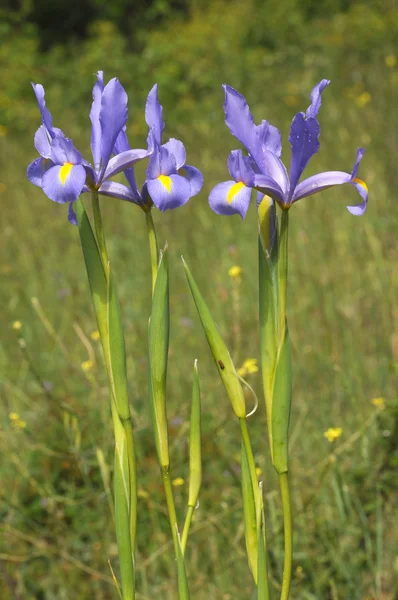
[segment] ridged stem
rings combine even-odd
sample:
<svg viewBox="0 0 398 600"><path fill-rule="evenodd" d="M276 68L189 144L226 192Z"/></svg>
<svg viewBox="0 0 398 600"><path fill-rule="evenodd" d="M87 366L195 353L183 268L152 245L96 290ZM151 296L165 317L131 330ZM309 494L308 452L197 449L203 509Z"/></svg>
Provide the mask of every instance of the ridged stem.
<svg viewBox="0 0 398 600"><path fill-rule="evenodd" d="M293 550L292 539L292 518L289 487L288 474L287 472L279 474L279 479L281 494L283 511L284 531L284 563L282 587L280 600L288 600L290 592L292 569L292 554Z"/></svg>

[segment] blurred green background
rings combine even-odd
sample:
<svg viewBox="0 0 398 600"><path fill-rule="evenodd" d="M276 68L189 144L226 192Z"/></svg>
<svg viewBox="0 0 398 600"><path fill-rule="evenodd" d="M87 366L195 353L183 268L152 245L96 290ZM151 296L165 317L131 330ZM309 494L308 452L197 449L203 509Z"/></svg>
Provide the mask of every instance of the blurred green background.
<svg viewBox="0 0 398 600"><path fill-rule="evenodd" d="M53 118L88 159L90 130L88 117L95 71L103 68L106 78L119 77L130 97L129 137L135 148L145 145L144 101L150 88L157 81L169 135L185 141L189 163L201 168L206 180L203 191L180 210L154 214L160 243L170 243L172 326L168 391L173 480L180 521L186 509L191 374L194 359L198 357L203 399L203 487L188 549L188 568L193 599L252 598L253 588L245 554L240 490L239 431L198 322L179 259L182 253L191 267L238 365L259 355L257 296L257 243L255 206L244 220L215 216L209 209L206 198L213 185L227 178L227 153L238 146L223 123L221 83L227 82L245 94L257 121L266 118L283 131L285 161L289 163L288 131L293 114L308 107L310 90L322 77L333 80L324 93L321 111L321 148L306 171L351 170L359 144L367 148L358 174L370 186L370 205L364 218L352 217L344 206L360 200L350 185L306 199L291 210L290 269L288 311L294 359L294 401L291 428L292 475L295 528L293 600L392 600L398 597L397 533L393 507L397 505L397 358L398 354L397 261L398 117L396 107L398 87L398 13L396 0L256 0L211 2L204 0L79 1L9 0L0 8L0 222L2 333L0 351L1 388L0 427L0 595L1 599L116 599L108 563L119 572L109 492L113 448L107 386L77 230L67 222L66 209L51 202L25 179L26 166L36 155L32 139L41 119L29 81L42 82ZM139 458L138 599L176 599L172 546L150 425L147 398L147 322L150 306L150 269L144 215L136 206L104 198L102 203L110 253L116 273L126 331L131 398ZM276 477L270 467L263 402L249 426L264 484L274 599L278 597L283 557L280 504ZM323 434L330 427L342 427L342 435L331 444ZM227 273L234 264L244 269L240 280L233 280ZM248 376L260 396L259 372Z"/></svg>

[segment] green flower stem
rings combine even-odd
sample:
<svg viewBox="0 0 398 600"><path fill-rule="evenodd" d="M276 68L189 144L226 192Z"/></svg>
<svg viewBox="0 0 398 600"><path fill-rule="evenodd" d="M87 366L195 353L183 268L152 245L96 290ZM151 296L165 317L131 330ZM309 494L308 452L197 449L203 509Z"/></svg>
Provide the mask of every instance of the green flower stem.
<svg viewBox="0 0 398 600"><path fill-rule="evenodd" d="M166 501L170 525L172 533L173 539L176 558L178 560L179 551L178 528L176 512L173 493L170 477L170 471L169 466L162 466L162 475L164 488L166 497Z"/></svg>
<svg viewBox="0 0 398 600"><path fill-rule="evenodd" d="M152 279L152 294L153 294L155 286L158 269L158 262L159 258L158 247L155 227L154 226L151 209L145 213L148 236L149 242L151 263Z"/></svg>
<svg viewBox="0 0 398 600"><path fill-rule="evenodd" d="M191 523L193 515L195 508L194 506L188 505L187 512L182 533L181 540L182 553L184 554L185 553L188 537Z"/></svg>
<svg viewBox="0 0 398 600"><path fill-rule="evenodd" d="M249 464L250 476L252 484L253 492L254 497L257 505L258 492L258 480L256 472L255 462L251 444L248 430L247 425L246 418L239 418L242 440L246 450L247 458Z"/></svg>
<svg viewBox="0 0 398 600"><path fill-rule="evenodd" d="M293 550L292 543L292 519L290 497L289 488L288 473L286 472L279 475L279 480L282 500L284 528L284 565L282 587L280 600L288 600L290 591L292 571L292 554Z"/></svg>
<svg viewBox="0 0 398 600"><path fill-rule="evenodd" d="M113 377L110 350L109 330L107 326L101 335L106 366L110 383L111 393L111 406L115 437L115 460L119 460L119 464L123 464L121 476L123 481L118 481L116 475L114 483L115 503L122 507L118 512L117 533L122 580L123 600L134 600L135 596L134 554L135 550L137 514L137 498L136 459L133 432L128 401L123 407L124 419L120 416L112 388ZM109 284L110 275L109 260L105 240L105 236L99 202L98 192L92 192L91 197L97 243L106 278ZM127 459L127 464L120 458L124 446ZM128 530L128 538L125 537Z"/></svg>
<svg viewBox="0 0 398 600"><path fill-rule="evenodd" d="M285 209L282 212L280 233L278 267L279 293L279 305L278 309L279 319L278 326L279 342L279 346L283 343L285 335L286 313L287 278L288 274L288 235L289 215L289 211Z"/></svg>

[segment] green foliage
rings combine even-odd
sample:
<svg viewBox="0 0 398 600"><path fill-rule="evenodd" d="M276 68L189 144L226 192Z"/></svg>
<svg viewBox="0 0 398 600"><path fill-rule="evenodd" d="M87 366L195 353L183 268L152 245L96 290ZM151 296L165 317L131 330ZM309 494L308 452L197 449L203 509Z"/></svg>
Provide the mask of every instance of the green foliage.
<svg viewBox="0 0 398 600"><path fill-rule="evenodd" d="M179 257L184 253L237 365L248 357L258 357L257 315L256 214L252 208L245 221L214 216L206 205L210 187L227 178L226 156L237 144L223 124L221 83L228 82L246 95L257 120L265 118L282 128L285 160L290 161L286 133L294 112L307 108L310 88L323 77L331 78L320 113L321 149L308 170L351 169L358 144L367 147L360 174L371 188L368 214L357 220L344 209L356 198L350 186L302 201L291 209L289 297L287 307L292 342L294 398L291 423L291 482L296 532L292 599L395 597L394 572L397 422L396 367L398 351L396 318L397 276L397 112L398 72L393 60L398 26L393 2L332 5L329 13L291 13L288 24L251 2L212 3L206 11L194 10L183 19L169 18L140 37L140 51L129 50L133 41L108 20L90 23L87 38L39 53L40 35L32 25L16 29L2 20L0 115L1 288L2 330L0 353L1 390L0 437L1 466L0 597L49 600L74 598L106 600L116 594L107 560L119 577L112 517L95 450L101 448L111 471L113 450L107 384L98 341L89 337L96 329L77 229L67 224L66 208L51 202L25 180L26 165L36 156L32 138L39 124L39 115L29 81L44 83L56 126L60 126L89 158L89 108L95 71L103 67L107 78L117 75L128 90L131 107L128 134L137 146L145 143L144 104L149 88L158 80L168 135L183 138L190 163L203 169L206 189L181 210L154 214L160 242L169 241L171 326L168 407L173 477L187 480L192 359L198 357L201 363L203 480L199 509L194 513L186 558L192 596L199 600L221 597L251 597L253 586L245 555L240 486L239 437L193 306ZM101 200L126 333L127 367L137 449L138 480L137 589L143 598L176 599L168 522L159 499L163 498L150 422L147 376L147 323L152 292L144 216L135 206L110 200ZM256 462L263 472L265 517L269 532L271 582L278 580L282 567L281 509L266 442L264 411L262 405L250 425ZM189 489L183 485L174 489L179 523L183 522ZM232 287L227 270L235 263L244 268L241 285ZM330 445L322 434L330 426L343 426L343 437ZM57 333L52 336L31 299L38 298L44 315ZM374 408L371 399L383 396L386 410ZM260 396L260 377L254 374L250 382ZM17 319L23 324L19 331L11 326Z"/></svg>

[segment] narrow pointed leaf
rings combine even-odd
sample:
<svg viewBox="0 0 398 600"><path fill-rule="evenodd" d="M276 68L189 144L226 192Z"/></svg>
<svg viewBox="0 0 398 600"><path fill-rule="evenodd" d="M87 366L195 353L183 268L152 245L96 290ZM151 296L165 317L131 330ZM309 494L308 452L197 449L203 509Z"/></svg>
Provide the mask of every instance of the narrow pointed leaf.
<svg viewBox="0 0 398 600"><path fill-rule="evenodd" d="M161 254L152 303L152 310L149 328L149 380L151 407L156 446L161 467L168 467L169 461L168 436L166 406L166 387L169 337L169 291L168 268L168 252L167 245Z"/></svg>
<svg viewBox="0 0 398 600"><path fill-rule="evenodd" d="M234 411L239 418L243 418L246 413L244 396L242 388L236 373L236 370L228 350L225 344L195 281L184 259L182 259L190 289L198 311L201 322L215 361L218 371L226 390Z"/></svg>
<svg viewBox="0 0 398 600"><path fill-rule="evenodd" d="M244 444L242 442L241 455L242 495L244 514L244 522L246 549L251 572L256 583L257 583L258 555L258 549L256 513L256 504L254 496L249 464Z"/></svg>
<svg viewBox="0 0 398 600"><path fill-rule="evenodd" d="M273 455L273 463L275 468L278 473L283 473L288 471L288 433L290 417L292 393L292 372L290 339L287 324L285 325L285 337L280 349L276 365L273 391L272 410L272 433Z"/></svg>
<svg viewBox="0 0 398 600"><path fill-rule="evenodd" d="M198 371L197 366L197 361L195 361L193 377L192 407L191 410L190 435L190 457L189 480L189 485L188 506L195 507L197 502L201 485L202 477L201 444L201 417L200 394L200 388Z"/></svg>

